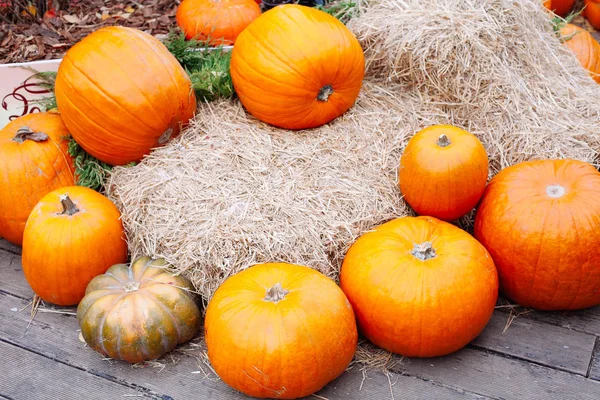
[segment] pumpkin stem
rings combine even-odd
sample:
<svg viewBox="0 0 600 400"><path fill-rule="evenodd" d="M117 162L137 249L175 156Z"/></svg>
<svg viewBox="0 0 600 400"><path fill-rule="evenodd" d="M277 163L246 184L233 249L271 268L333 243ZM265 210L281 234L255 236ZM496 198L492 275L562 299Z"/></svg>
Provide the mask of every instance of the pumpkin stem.
<svg viewBox="0 0 600 400"><path fill-rule="evenodd" d="M289 292L288 290L284 289L279 282L274 285L268 290L264 299L266 301L270 301L274 303L277 303L285 298L285 297Z"/></svg>
<svg viewBox="0 0 600 400"><path fill-rule="evenodd" d="M140 282L134 281L132 282L128 282L124 287L125 292L128 293L133 292L138 290L140 286Z"/></svg>
<svg viewBox="0 0 600 400"><path fill-rule="evenodd" d="M26 140L31 140L36 142L40 142L44 141L48 139L48 135L42 132L34 132L31 128L27 126L23 126L17 130L16 134L12 140L18 143L22 143Z"/></svg>
<svg viewBox="0 0 600 400"><path fill-rule="evenodd" d="M63 206L63 211L59 214L62 215L66 215L64 214L71 216L80 211L69 197L68 194L64 194L60 196L61 205Z"/></svg>
<svg viewBox="0 0 600 400"><path fill-rule="evenodd" d="M442 134L438 139L436 143L438 146L442 147L446 147L451 144L451 142L448 137L444 134Z"/></svg>
<svg viewBox="0 0 600 400"><path fill-rule="evenodd" d="M414 248L410 253L418 259L423 261L437 257L431 242L425 242L420 244L414 244Z"/></svg>
<svg viewBox="0 0 600 400"><path fill-rule="evenodd" d="M334 92L333 88L330 84L323 86L319 91L318 95L317 96L317 100L324 102L328 101L329 96Z"/></svg>
<svg viewBox="0 0 600 400"><path fill-rule="evenodd" d="M565 188L560 185L551 185L547 186L546 191L547 195L552 198L558 198L562 197L565 193Z"/></svg>

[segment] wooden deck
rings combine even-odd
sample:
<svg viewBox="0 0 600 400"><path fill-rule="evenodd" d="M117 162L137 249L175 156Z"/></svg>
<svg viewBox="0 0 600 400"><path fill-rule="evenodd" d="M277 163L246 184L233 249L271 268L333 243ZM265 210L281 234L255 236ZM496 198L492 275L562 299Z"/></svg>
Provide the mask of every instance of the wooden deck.
<svg viewBox="0 0 600 400"><path fill-rule="evenodd" d="M358 364L310 399L374 400L395 399L455 399L600 400L600 306L585 311L553 313L531 312L514 318L507 330L503 333L511 315L508 309L497 309L487 328L475 341L457 353L442 358L402 360L388 375L372 370L363 375ZM40 311L30 324L30 308L26 308L33 294L22 274L19 248L0 240L0 375L0 399L28 400L47 399L121 399L132 397L164 399L209 399L226 400L247 398L228 387L214 376L201 360L203 349L201 340L196 340L164 358L161 362L133 367L127 363L104 359L81 341L73 308L60 309L67 312L49 312L49 306Z"/></svg>

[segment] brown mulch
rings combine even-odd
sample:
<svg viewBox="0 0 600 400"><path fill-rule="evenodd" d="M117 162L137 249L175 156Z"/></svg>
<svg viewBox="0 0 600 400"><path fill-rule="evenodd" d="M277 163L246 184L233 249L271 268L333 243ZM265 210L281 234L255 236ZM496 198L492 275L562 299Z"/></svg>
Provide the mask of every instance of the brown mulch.
<svg viewBox="0 0 600 400"><path fill-rule="evenodd" d="M181 0L140 0L139 2L123 0L76 0L71 2L65 10L60 10L56 12L36 13L35 17L25 12L21 15L12 15L14 22L10 21L7 16L0 12L0 63L11 63L62 58L67 50L82 38L94 31L104 26L115 25L134 27L160 38L176 27L175 14Z"/></svg>

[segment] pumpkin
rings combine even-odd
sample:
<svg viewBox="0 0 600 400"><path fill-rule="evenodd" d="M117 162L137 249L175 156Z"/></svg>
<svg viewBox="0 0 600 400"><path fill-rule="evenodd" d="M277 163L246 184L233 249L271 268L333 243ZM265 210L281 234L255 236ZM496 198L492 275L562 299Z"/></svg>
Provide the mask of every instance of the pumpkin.
<svg viewBox="0 0 600 400"><path fill-rule="evenodd" d="M576 0L544 0L543 5L549 10L560 16L565 17L570 12L574 5Z"/></svg>
<svg viewBox="0 0 600 400"><path fill-rule="evenodd" d="M235 91L246 110L259 120L275 126L287 129L305 129L320 126L340 116L354 104L361 88L365 66L363 51L357 39L348 28L333 16L314 8L293 4L285 4L270 9L254 20L238 35L232 52L230 70Z"/></svg>
<svg viewBox="0 0 600 400"><path fill-rule="evenodd" d="M187 39L194 38L198 40L205 41L212 45L232 45L241 31L249 24L261 14L260 6L253 0L183 0L178 7L176 15L176 20L179 27L184 32Z"/></svg>
<svg viewBox="0 0 600 400"><path fill-rule="evenodd" d="M585 0L585 7L583 10L582 14L595 29L600 29L600 0Z"/></svg>
<svg viewBox="0 0 600 400"><path fill-rule="evenodd" d="M201 316L193 286L189 280L182 276L169 273L166 269L168 265L164 259L154 259L144 256L133 261L130 266L123 264L112 265L104 274L94 277L87 287L84 297L77 309L77 318L84 341L94 350L113 359L134 363L158 358L172 350L179 344L186 342L193 338L200 329Z"/></svg>
<svg viewBox="0 0 600 400"><path fill-rule="evenodd" d="M488 175L488 159L485 148L476 136L460 128L448 125L433 125L418 132L410 139L401 157L399 171L399 185L404 198L417 214L431 216L448 221L454 220L467 214L479 201L484 191Z"/></svg>
<svg viewBox="0 0 600 400"><path fill-rule="evenodd" d="M153 148L160 146L179 133L180 129L195 113L196 101L189 77L176 59L159 40L148 34L132 28L111 26L102 28L90 34L68 50L59 67L56 78L55 93L58 108L66 125L76 142L88 153L100 160L111 165L121 165L138 161Z"/></svg>
<svg viewBox="0 0 600 400"><path fill-rule="evenodd" d="M124 262L127 257L127 245L124 239L124 233L118 209L108 198L89 188L78 186L70 186L57 189L45 195L34 207L27 221L24 233L22 255L22 264L25 277L34 292L44 301L63 306L77 305L84 296L86 287L92 278L105 272L111 265Z"/></svg>
<svg viewBox="0 0 600 400"><path fill-rule="evenodd" d="M475 236L488 249L498 269L501 289L506 296L521 305L542 310L576 310L600 304L600 254L596 251L600 246L600 174L591 164L580 161L566 159L562 160L542 160L519 163L500 171L489 183L477 212L475 220Z"/></svg>
<svg viewBox="0 0 600 400"><path fill-rule="evenodd" d="M290 399L307 396L319 390L342 373L351 361L356 349L358 335L353 311L343 292L331 279L308 267L282 263L267 263L253 266L228 278L217 290L208 304L205 320L205 335L208 357L214 369L223 381L235 389L253 397Z"/></svg>
<svg viewBox="0 0 600 400"><path fill-rule="evenodd" d="M67 150L69 142L66 138L69 134L60 116L55 113L43 112L30 114L17 118L7 124L0 132L0 236L17 245L22 244L25 225L30 212L41 198L46 194L60 187L74 185L74 168L73 161Z"/></svg>
<svg viewBox="0 0 600 400"><path fill-rule="evenodd" d="M497 272L491 257L483 246L467 233L451 224L432 217L423 216L397 218L381 225L363 235L352 245L344 258L340 274L340 284L352 305L357 317L359 330L374 344L389 351L410 357L433 357L449 354L465 346L481 332L491 317L497 300L498 288Z"/></svg>
<svg viewBox="0 0 600 400"><path fill-rule="evenodd" d="M565 26L561 28L560 33L564 41L563 43L573 52L583 67L588 70L593 79L600 84L600 43L593 38L589 32L573 24L565 24Z"/></svg>

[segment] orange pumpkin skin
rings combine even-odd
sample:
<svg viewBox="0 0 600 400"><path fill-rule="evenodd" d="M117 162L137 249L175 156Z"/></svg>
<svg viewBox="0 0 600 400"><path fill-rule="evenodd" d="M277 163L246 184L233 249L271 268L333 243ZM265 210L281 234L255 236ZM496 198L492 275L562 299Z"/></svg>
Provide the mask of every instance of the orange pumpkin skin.
<svg viewBox="0 0 600 400"><path fill-rule="evenodd" d="M42 300L58 305L69 306L78 304L84 296L86 287L93 277L103 273L112 265L125 262L127 257L127 246L119 212L115 205L106 197L88 188L79 186L70 186L57 189L45 195L33 209L27 221L24 233L22 256L22 264L25 277L33 290Z"/></svg>
<svg viewBox="0 0 600 400"><path fill-rule="evenodd" d="M22 244L25 225L30 212L41 198L46 194L60 187L74 185L74 168L73 161L67 150L69 141L65 138L69 134L60 116L56 113L45 112L29 114L13 120L0 131L0 236L13 243L18 245Z"/></svg>
<svg viewBox="0 0 600 400"><path fill-rule="evenodd" d="M117 360L123 360L134 363L158 358L172 350L179 344L186 342L193 338L200 328L201 316L193 286L184 276L175 276L165 270L168 265L164 259L154 260L148 257L141 257L133 261L130 268L127 264L117 264L110 267L105 274L99 275L92 279L86 289L85 295L77 309L77 319L85 342L96 351Z"/></svg>
<svg viewBox="0 0 600 400"><path fill-rule="evenodd" d="M110 26L95 31L68 50L59 67L56 80L55 91L58 108L66 125L73 137L89 154L111 165L121 165L138 161L153 148L165 144L171 137L175 137L194 114L196 106L196 101L189 77L175 58L160 41L148 34L133 28Z"/></svg>
<svg viewBox="0 0 600 400"><path fill-rule="evenodd" d="M489 183L477 212L475 222L475 236L488 249L498 269L501 289L504 294L521 305L542 310L576 310L600 304L600 256L596 250L600 246L600 173L592 166L584 162L572 160L542 160L516 164L501 171Z"/></svg>
<svg viewBox="0 0 600 400"><path fill-rule="evenodd" d="M203 41L207 41L212 45L232 45L241 31L262 13L258 4L253 0L183 0L178 7L176 16L177 24L185 34L187 39L194 38Z"/></svg>
<svg viewBox="0 0 600 400"><path fill-rule="evenodd" d="M574 5L576 0L544 0L544 6L551 11L560 16L565 17L572 9Z"/></svg>
<svg viewBox="0 0 600 400"><path fill-rule="evenodd" d="M359 94L364 74L364 55L359 42L349 29L333 16L314 8L292 4L287 4L272 8L257 18L239 34L232 52L230 68L233 85L242 104L254 117L269 124L286 129L307 129L322 125L340 116L353 105Z"/></svg>
<svg viewBox="0 0 600 400"><path fill-rule="evenodd" d="M591 76L596 82L600 83L600 43L597 42L589 32L573 24L566 24L560 31L561 36L566 39L563 43L572 51L585 69L589 71Z"/></svg>
<svg viewBox="0 0 600 400"><path fill-rule="evenodd" d="M205 320L205 335L209 359L214 369L224 382L235 389L253 397L290 399L309 396L343 373L353 358L356 348L358 335L353 311L345 295L333 281L315 270L303 266L280 263L268 263L254 266L228 278L215 293L208 305Z"/></svg>
<svg viewBox="0 0 600 400"><path fill-rule="evenodd" d="M596 0L585 0L585 7L582 14L589 22L595 29L600 29L600 2Z"/></svg>
<svg viewBox="0 0 600 400"><path fill-rule="evenodd" d="M401 157L399 172L399 186L406 202L420 215L426 215L449 221L462 217L475 207L482 195L488 178L488 158L485 148L476 136L462 129L448 125L433 125L418 132L410 139Z"/></svg>
<svg viewBox="0 0 600 400"><path fill-rule="evenodd" d="M361 236L349 249L341 267L340 284L352 305L357 317L359 329L372 343L389 351L410 357L434 357L451 353L465 346L481 332L491 317L497 300L498 288L497 273L492 260L485 248L471 236L453 225L435 218L434 217L403 217L388 222Z"/></svg>

